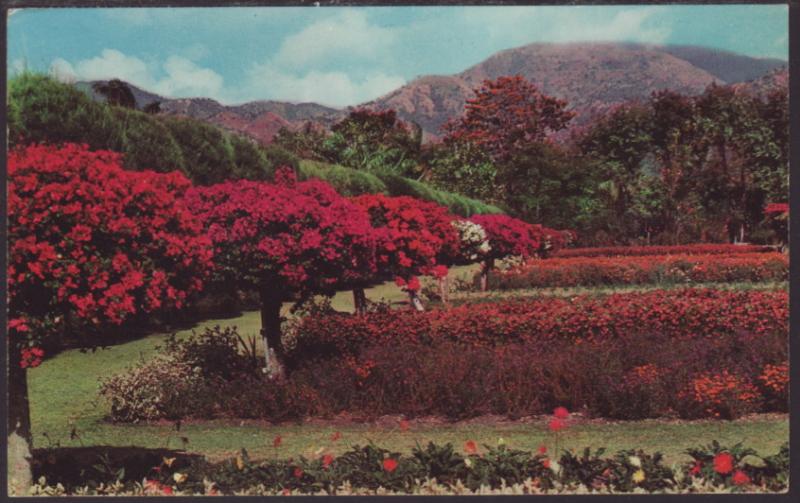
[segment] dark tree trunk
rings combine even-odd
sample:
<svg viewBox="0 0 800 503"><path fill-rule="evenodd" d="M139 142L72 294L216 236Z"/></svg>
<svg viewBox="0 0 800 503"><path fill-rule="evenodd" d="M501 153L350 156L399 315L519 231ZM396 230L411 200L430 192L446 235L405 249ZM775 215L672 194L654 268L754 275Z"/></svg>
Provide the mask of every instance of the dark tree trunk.
<svg viewBox="0 0 800 503"><path fill-rule="evenodd" d="M272 289L268 289L261 292L261 319L262 325L261 334L264 345L266 368L267 373L273 375L279 374L282 370L282 366L284 354L281 338L281 317L280 313L282 304L285 297L281 291ZM275 356L271 358L270 352Z"/></svg>
<svg viewBox="0 0 800 503"><path fill-rule="evenodd" d="M32 477L31 458L32 444L27 379L27 371L21 367L18 357L12 356L16 353L12 351L9 359L8 388L8 436L7 440L8 456L8 464L7 471L9 492L18 495L25 495L32 484Z"/></svg>
<svg viewBox="0 0 800 503"><path fill-rule="evenodd" d="M353 289L354 306L356 314L362 314L366 313L367 305L367 300L364 288L358 287Z"/></svg>
<svg viewBox="0 0 800 503"><path fill-rule="evenodd" d="M487 291L488 285L488 278L490 270L494 267L494 259L488 259L482 263L481 273L480 278L480 283L481 291L483 292Z"/></svg>

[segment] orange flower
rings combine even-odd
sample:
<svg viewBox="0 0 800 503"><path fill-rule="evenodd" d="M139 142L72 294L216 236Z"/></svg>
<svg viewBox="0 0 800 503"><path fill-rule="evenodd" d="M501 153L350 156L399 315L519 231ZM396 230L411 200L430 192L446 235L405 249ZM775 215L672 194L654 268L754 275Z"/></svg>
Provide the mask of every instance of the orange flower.
<svg viewBox="0 0 800 503"><path fill-rule="evenodd" d="M477 452L477 446L475 442L471 440L470 440L465 443L465 452L468 454L476 454Z"/></svg>
<svg viewBox="0 0 800 503"><path fill-rule="evenodd" d="M557 418L553 418L549 423L549 429L554 432L557 432L562 430L566 428L566 424L564 420Z"/></svg>
<svg viewBox="0 0 800 503"><path fill-rule="evenodd" d="M391 458L388 458L383 461L383 466L384 470L390 473L391 473L397 469L398 463L397 461Z"/></svg>
<svg viewBox="0 0 800 503"><path fill-rule="evenodd" d="M714 469L719 473L724 475L730 473L733 469L734 458L731 454L726 452L723 452L716 455L714 459Z"/></svg>

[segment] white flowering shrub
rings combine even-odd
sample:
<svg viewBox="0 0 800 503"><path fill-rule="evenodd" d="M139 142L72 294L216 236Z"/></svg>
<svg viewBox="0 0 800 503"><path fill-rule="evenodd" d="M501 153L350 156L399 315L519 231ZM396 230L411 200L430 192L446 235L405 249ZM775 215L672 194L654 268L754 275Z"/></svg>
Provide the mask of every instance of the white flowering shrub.
<svg viewBox="0 0 800 503"><path fill-rule="evenodd" d="M479 224L466 220L455 220L450 223L458 230L461 246L461 258L464 262L471 263L479 261L488 254L491 249L488 240L486 232Z"/></svg>

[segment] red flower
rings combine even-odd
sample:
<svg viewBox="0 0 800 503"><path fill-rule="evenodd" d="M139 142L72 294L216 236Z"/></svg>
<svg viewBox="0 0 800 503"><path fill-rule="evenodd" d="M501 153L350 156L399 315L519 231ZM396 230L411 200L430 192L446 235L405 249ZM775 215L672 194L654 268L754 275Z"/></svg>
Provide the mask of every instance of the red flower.
<svg viewBox="0 0 800 503"><path fill-rule="evenodd" d="M293 476L298 479L302 477L304 473L302 469L300 467L296 467L293 472Z"/></svg>
<svg viewBox="0 0 800 503"><path fill-rule="evenodd" d="M724 475L730 473L733 469L734 459L731 453L723 452L716 455L714 459L714 467L715 471L719 473Z"/></svg>
<svg viewBox="0 0 800 503"><path fill-rule="evenodd" d="M559 407L555 408L553 414L556 418L561 419L566 419L568 418L570 413L568 411L565 407Z"/></svg>
<svg viewBox="0 0 800 503"><path fill-rule="evenodd" d="M401 431L407 431L409 428L409 421L408 421L404 419L399 422L399 426Z"/></svg>
<svg viewBox="0 0 800 503"><path fill-rule="evenodd" d="M395 280L395 284L399 287L404 287L406 284L405 280L401 277L396 277Z"/></svg>
<svg viewBox="0 0 800 503"><path fill-rule="evenodd" d="M438 265L433 268L432 273L436 278L443 278L447 276L448 274L448 269L446 266L442 265Z"/></svg>
<svg viewBox="0 0 800 503"><path fill-rule="evenodd" d="M165 486L161 486L162 493L166 495L171 495L173 494L173 490L172 487L164 485Z"/></svg>
<svg viewBox="0 0 800 503"><path fill-rule="evenodd" d="M468 454L476 454L477 452L477 446L475 442L471 440L470 440L465 443L465 452Z"/></svg>
<svg viewBox="0 0 800 503"><path fill-rule="evenodd" d="M551 464L549 459L545 458L542 462L543 466L546 468L550 468L550 464Z"/></svg>
<svg viewBox="0 0 800 503"><path fill-rule="evenodd" d="M545 445L541 445L540 447L539 445L538 452L540 454L546 454L547 450L547 448Z"/></svg>
<svg viewBox="0 0 800 503"><path fill-rule="evenodd" d="M406 288L410 291L418 291L421 287L420 280L416 277L412 277L408 282L406 286Z"/></svg>
<svg viewBox="0 0 800 503"><path fill-rule="evenodd" d="M338 431L337 431L331 435L331 441L335 442L339 440L341 437L341 433Z"/></svg>
<svg viewBox="0 0 800 503"><path fill-rule="evenodd" d="M691 474L695 475L700 473L702 468L702 463L699 461L695 461L694 465L693 466L690 471Z"/></svg>
<svg viewBox="0 0 800 503"><path fill-rule="evenodd" d="M551 431L556 432L560 431L566 428L566 424L564 420L557 418L555 418L550 421L548 426Z"/></svg>
<svg viewBox="0 0 800 503"><path fill-rule="evenodd" d="M330 466L334 459L333 456L329 454L325 454L322 459L322 462L323 468L327 469Z"/></svg>
<svg viewBox="0 0 800 503"><path fill-rule="evenodd" d="M391 473L397 469L398 463L397 461L391 458L388 458L383 461L383 466L384 470L390 473Z"/></svg>
<svg viewBox="0 0 800 503"><path fill-rule="evenodd" d="M732 477L732 481L735 485L740 486L745 485L750 483L751 481L749 477L746 473L741 470L736 470Z"/></svg>
<svg viewBox="0 0 800 503"><path fill-rule="evenodd" d="M276 435L273 440L273 446L274 448L278 448L282 443L282 439L281 435Z"/></svg>

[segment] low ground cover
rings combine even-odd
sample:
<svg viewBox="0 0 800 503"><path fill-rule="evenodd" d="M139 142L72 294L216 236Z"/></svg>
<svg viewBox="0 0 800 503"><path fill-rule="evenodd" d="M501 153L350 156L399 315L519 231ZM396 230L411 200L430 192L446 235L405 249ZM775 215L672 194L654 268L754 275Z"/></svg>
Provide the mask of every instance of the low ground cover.
<svg viewBox="0 0 800 503"><path fill-rule="evenodd" d="M530 261L520 266L498 272L489 277L488 288L502 290L524 288L537 288L577 286L603 286L619 284L678 284L712 282L739 282L782 281L788 279L789 263L787 255L780 253L739 253L735 254L693 254L610 257L605 256L556 258Z"/></svg>
<svg viewBox="0 0 800 503"><path fill-rule="evenodd" d="M688 254L723 254L762 253L775 251L775 247L771 246L757 245L727 244L711 244L697 243L699 244L675 245L629 246L574 248L567 248L556 251L552 256L561 258L574 257L599 257L632 256L662 255L671 254L675 255Z"/></svg>

